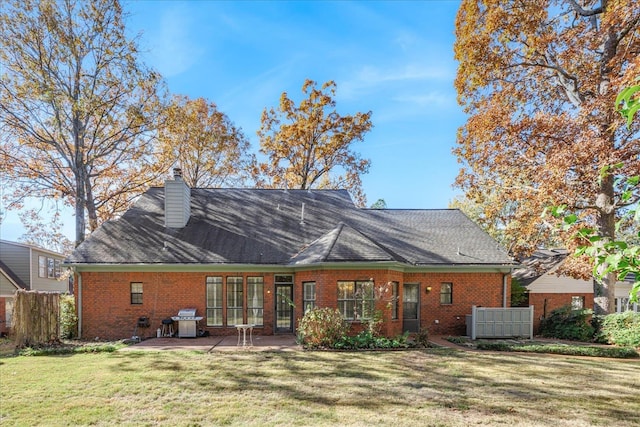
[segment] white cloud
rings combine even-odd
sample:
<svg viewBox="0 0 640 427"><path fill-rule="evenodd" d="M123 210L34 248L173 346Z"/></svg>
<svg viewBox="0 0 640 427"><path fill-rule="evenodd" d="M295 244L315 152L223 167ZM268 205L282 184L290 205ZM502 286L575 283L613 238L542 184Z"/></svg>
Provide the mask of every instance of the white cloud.
<svg viewBox="0 0 640 427"><path fill-rule="evenodd" d="M192 18L193 14L183 8L174 7L164 11L160 19L159 27L150 36L156 39L149 42L155 46L154 47L151 55L157 69L166 77L171 77L183 73L193 66L204 53L205 49L197 43L196 36L191 32L197 27Z"/></svg>
<svg viewBox="0 0 640 427"><path fill-rule="evenodd" d="M438 91L430 91L423 93L414 93L409 95L405 94L400 95L393 98L393 101L405 104L412 104L425 109L439 109L444 108L457 107L456 98Z"/></svg>
<svg viewBox="0 0 640 427"><path fill-rule="evenodd" d="M382 68L382 67L365 66L356 73L352 79L340 82L340 92L342 96L349 99L358 97L394 87L405 87L409 85L414 89L430 86L450 85L456 72L446 65L434 65L415 63L408 63L403 66Z"/></svg>

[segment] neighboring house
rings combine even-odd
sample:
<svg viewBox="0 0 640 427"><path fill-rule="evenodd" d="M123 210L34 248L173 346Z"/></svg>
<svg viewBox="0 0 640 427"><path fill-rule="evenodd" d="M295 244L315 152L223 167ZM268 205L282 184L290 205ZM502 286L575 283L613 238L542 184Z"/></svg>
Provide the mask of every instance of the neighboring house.
<svg viewBox="0 0 640 427"><path fill-rule="evenodd" d="M63 255L31 245L0 240L0 333L7 333L12 319L14 295L17 289L22 289L55 292L70 292L69 279L63 279L62 266L64 259Z"/></svg>
<svg viewBox="0 0 640 427"><path fill-rule="evenodd" d="M631 272L625 279L624 281L617 281L615 289L615 300L616 312L620 313L621 312L629 311L640 312L640 303L630 303L630 295L631 289L635 280L635 276Z"/></svg>
<svg viewBox="0 0 640 427"><path fill-rule="evenodd" d="M82 243L65 262L75 270L77 307L81 337L110 339L130 337L134 331L140 336L154 336L162 321L187 308L195 308L202 319L197 327L214 335L236 334L236 324L253 324L257 334L293 333L305 310L314 307L337 307L357 331L376 310L382 314L383 333L389 336L426 327L433 333L465 333L465 314L470 314L472 305L501 307L510 299L510 274L515 263L495 241L458 210L394 210L357 208L345 190L190 189L184 182L176 169L174 179L166 181L164 188L151 188L119 219L105 223ZM135 328L140 317L147 317L151 327L143 330Z"/></svg>
<svg viewBox="0 0 640 427"><path fill-rule="evenodd" d="M523 268L514 271L513 278L527 289L528 299L523 305L533 305L535 310L534 331L538 331L541 319L548 315L551 311L566 305L570 305L575 308L594 308L594 287L593 280L583 280L557 274L558 269L568 256L567 249L542 249L537 251L530 257L522 261ZM638 305L629 304L629 292L631 288L630 280L616 283L615 295L616 299L615 304L618 312L633 309L638 310Z"/></svg>

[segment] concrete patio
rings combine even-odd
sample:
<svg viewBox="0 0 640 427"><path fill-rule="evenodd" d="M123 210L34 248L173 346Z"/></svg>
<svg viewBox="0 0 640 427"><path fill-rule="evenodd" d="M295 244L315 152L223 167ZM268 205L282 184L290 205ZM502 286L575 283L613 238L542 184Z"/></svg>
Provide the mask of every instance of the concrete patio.
<svg viewBox="0 0 640 427"><path fill-rule="evenodd" d="M239 346L237 336L215 336L191 338L164 337L162 338L150 338L121 349L118 351L175 351L179 350L188 351L214 352L231 351L303 351L302 346L296 343L296 339L294 335L275 335L273 336L253 336L253 345L251 345L249 336L246 343L243 347L241 336ZM459 346L446 340L444 336L432 336L429 340L431 344L440 347L444 347L455 348L460 350L475 351L463 346Z"/></svg>

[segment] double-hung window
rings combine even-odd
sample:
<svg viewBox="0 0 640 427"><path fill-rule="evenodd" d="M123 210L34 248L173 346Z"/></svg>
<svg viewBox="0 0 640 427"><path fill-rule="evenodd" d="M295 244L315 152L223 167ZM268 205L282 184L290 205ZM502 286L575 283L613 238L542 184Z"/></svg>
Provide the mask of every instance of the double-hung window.
<svg viewBox="0 0 640 427"><path fill-rule="evenodd" d="M134 282L130 283L130 292L131 304L136 304L134 305L142 304L143 302L143 283L137 282Z"/></svg>
<svg viewBox="0 0 640 427"><path fill-rule="evenodd" d="M46 278L47 276L47 258L44 256L38 256L38 276L42 278Z"/></svg>
<svg viewBox="0 0 640 427"><path fill-rule="evenodd" d="M338 293L338 308L345 320L367 320L372 318L374 309L374 285L372 281L337 281Z"/></svg>
<svg viewBox="0 0 640 427"><path fill-rule="evenodd" d="M440 299L440 303L444 305L452 304L452 292L453 284L451 283L441 283Z"/></svg>
<svg viewBox="0 0 640 427"><path fill-rule="evenodd" d="M243 286L243 277L227 277L227 326L231 326L244 323L243 314L244 297Z"/></svg>
<svg viewBox="0 0 640 427"><path fill-rule="evenodd" d="M316 307L316 282L303 282L303 306L304 314Z"/></svg>
<svg viewBox="0 0 640 427"><path fill-rule="evenodd" d="M263 277L247 277L247 322L256 326L263 326L264 305L263 290Z"/></svg>
<svg viewBox="0 0 640 427"><path fill-rule="evenodd" d="M206 277L206 291L207 305L206 318L207 326L223 326L223 286L222 277Z"/></svg>
<svg viewBox="0 0 640 427"><path fill-rule="evenodd" d="M55 260L52 258L47 258L47 274L48 278L55 278Z"/></svg>

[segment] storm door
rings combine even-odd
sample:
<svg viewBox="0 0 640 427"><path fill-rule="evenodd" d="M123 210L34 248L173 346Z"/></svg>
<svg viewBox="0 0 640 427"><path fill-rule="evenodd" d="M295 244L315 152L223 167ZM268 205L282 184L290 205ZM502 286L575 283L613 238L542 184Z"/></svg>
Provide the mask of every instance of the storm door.
<svg viewBox="0 0 640 427"><path fill-rule="evenodd" d="M419 309L419 284L413 283L405 283L403 287L403 331L418 332L420 328Z"/></svg>
<svg viewBox="0 0 640 427"><path fill-rule="evenodd" d="M276 275L275 278L276 327L275 329L277 333L292 333L294 327L293 323L294 317L293 292L293 277L290 275Z"/></svg>

